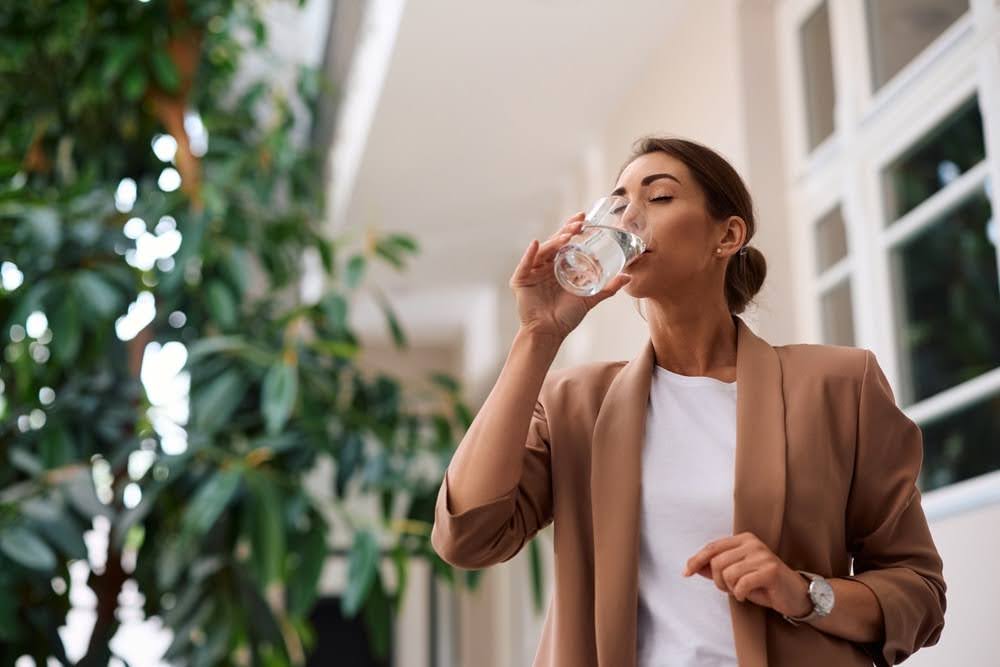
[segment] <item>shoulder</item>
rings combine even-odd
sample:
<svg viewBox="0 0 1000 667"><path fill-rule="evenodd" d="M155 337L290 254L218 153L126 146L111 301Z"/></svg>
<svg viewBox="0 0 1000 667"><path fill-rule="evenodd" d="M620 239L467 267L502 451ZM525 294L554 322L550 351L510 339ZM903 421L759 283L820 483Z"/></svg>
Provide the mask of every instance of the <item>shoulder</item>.
<svg viewBox="0 0 1000 667"><path fill-rule="evenodd" d="M602 361L585 363L549 371L544 381L539 400L543 405L564 407L571 403L581 408L587 406L598 408L618 372L626 365L627 361Z"/></svg>
<svg viewBox="0 0 1000 667"><path fill-rule="evenodd" d="M799 377L804 378L842 379L861 382L870 364L877 363L872 352L865 348L820 344L801 344L774 346L782 367L782 372L786 379Z"/></svg>
<svg viewBox="0 0 1000 667"><path fill-rule="evenodd" d="M602 361L600 362L590 362L553 370L548 373L545 380L545 388L550 391L585 390L595 391L606 390L617 374L627 363L626 361Z"/></svg>

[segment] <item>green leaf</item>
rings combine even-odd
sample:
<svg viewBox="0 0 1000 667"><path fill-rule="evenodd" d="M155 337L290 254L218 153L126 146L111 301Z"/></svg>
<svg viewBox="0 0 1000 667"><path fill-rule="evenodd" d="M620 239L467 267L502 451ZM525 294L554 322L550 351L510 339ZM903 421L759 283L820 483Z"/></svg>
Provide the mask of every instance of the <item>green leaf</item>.
<svg viewBox="0 0 1000 667"><path fill-rule="evenodd" d="M396 347L400 349L405 349L408 345L407 338L389 301L381 292L376 292L376 298L386 318L387 324Z"/></svg>
<svg viewBox="0 0 1000 667"><path fill-rule="evenodd" d="M366 258L362 255L353 255L348 261L345 274L345 283L347 287L353 289L359 285L363 277L366 265Z"/></svg>
<svg viewBox="0 0 1000 667"><path fill-rule="evenodd" d="M342 613L347 617L353 617L358 613L369 594L376 575L379 559L379 547L375 536L367 530L361 529L355 533L355 539L349 557L347 580L347 586L341 599L341 605Z"/></svg>
<svg viewBox="0 0 1000 667"><path fill-rule="evenodd" d="M22 631L18 617L19 607L16 592L5 587L0 586L0 643L7 642L15 642L22 638Z"/></svg>
<svg viewBox="0 0 1000 667"><path fill-rule="evenodd" d="M406 235L398 234L392 234L385 238L386 243L394 246L401 251L405 251L413 253L419 252L419 247L415 240Z"/></svg>
<svg viewBox="0 0 1000 667"><path fill-rule="evenodd" d="M247 290L250 273L250 263L249 254L240 246L231 245L220 254L219 268L229 284L236 293L238 297L243 295Z"/></svg>
<svg viewBox="0 0 1000 667"><path fill-rule="evenodd" d="M135 63L129 70L125 77L123 84L123 92L127 101L134 102L140 98L145 92L147 85L147 74Z"/></svg>
<svg viewBox="0 0 1000 667"><path fill-rule="evenodd" d="M126 65L133 61L140 45L138 39L134 38L128 38L124 40L111 42L112 46L109 50L108 55L104 62L101 73L101 78L104 85L109 86L120 76Z"/></svg>
<svg viewBox="0 0 1000 667"><path fill-rule="evenodd" d="M58 248L62 240L62 230L58 214L54 209L43 206L35 206L28 209L27 217L34 241L37 245L37 251L51 252Z"/></svg>
<svg viewBox="0 0 1000 667"><path fill-rule="evenodd" d="M471 425L474 418L469 409L462 401L456 401L454 406L456 418L466 431Z"/></svg>
<svg viewBox="0 0 1000 667"><path fill-rule="evenodd" d="M248 487L250 491L250 501L247 508L250 513L251 543L255 569L258 571L262 591L273 582L283 581L285 550L285 539L281 497L274 485L265 476L258 473L248 476Z"/></svg>
<svg viewBox="0 0 1000 667"><path fill-rule="evenodd" d="M297 366L283 360L272 365L264 379L261 395L261 410L265 418L266 427L268 434L275 434L281 431L290 415L295 404L298 390L298 371Z"/></svg>
<svg viewBox="0 0 1000 667"><path fill-rule="evenodd" d="M343 498L345 494L348 483L363 460L363 440L357 432L348 433L337 457L337 467L335 485L338 498Z"/></svg>
<svg viewBox="0 0 1000 667"><path fill-rule="evenodd" d="M439 372L433 372L428 375L431 382L441 387L447 392L451 394L456 394L460 390L460 386L457 380L452 376L448 374Z"/></svg>
<svg viewBox="0 0 1000 667"><path fill-rule="evenodd" d="M369 633L369 644L374 654L378 659L383 660L388 656L390 640L392 633L392 611L389 598L384 588L380 575L376 573L374 584L364 606L364 620Z"/></svg>
<svg viewBox="0 0 1000 667"><path fill-rule="evenodd" d="M203 535L209 531L232 499L239 487L241 479L241 474L239 470L230 469L217 471L198 490L184 514L182 521L182 528L184 532L197 536Z"/></svg>
<svg viewBox="0 0 1000 667"><path fill-rule="evenodd" d="M76 277L76 288L86 306L93 310L99 317L106 318L116 315L121 306L122 301L120 293L100 274L94 271L84 270L78 273Z"/></svg>
<svg viewBox="0 0 1000 667"><path fill-rule="evenodd" d="M8 452L9 462L13 467L23 472L29 476L35 477L43 473L45 469L43 464L37 457L20 447L12 447Z"/></svg>
<svg viewBox="0 0 1000 667"><path fill-rule="evenodd" d="M50 346L54 360L64 366L77 357L81 342L81 326L79 314L79 304L72 288L68 291L68 298L62 300L53 313L51 326L53 339Z"/></svg>
<svg viewBox="0 0 1000 667"><path fill-rule="evenodd" d="M402 259L399 255L396 247L383 241L378 241L375 245L375 253L391 264L397 269L404 269L404 263Z"/></svg>
<svg viewBox="0 0 1000 667"><path fill-rule="evenodd" d="M0 531L0 551L16 562L25 567L36 571L48 573L54 570L57 564L56 556L50 547L40 538L24 526L14 525Z"/></svg>
<svg viewBox="0 0 1000 667"><path fill-rule="evenodd" d="M322 264L326 273L331 276L334 273L336 265L335 257L333 249L333 244L327 240L322 238L315 238L315 244L320 256Z"/></svg>
<svg viewBox="0 0 1000 667"><path fill-rule="evenodd" d="M230 329L235 326L238 314L236 301L231 291L220 280L211 280L206 288L206 296L211 313L220 326L224 329Z"/></svg>
<svg viewBox="0 0 1000 667"><path fill-rule="evenodd" d="M195 429L204 433L211 434L226 426L235 409L243 399L248 387L240 370L233 368L219 375L203 386L194 389L192 399L193 425Z"/></svg>
<svg viewBox="0 0 1000 667"><path fill-rule="evenodd" d="M484 570L467 570L465 573L465 582L469 590L476 590L478 587Z"/></svg>
<svg viewBox="0 0 1000 667"><path fill-rule="evenodd" d="M298 556L297 566L290 570L288 584L289 612L294 615L307 615L311 609L318 594L318 583L328 552L326 538L328 528L319 516L313 516L309 530L296 543L291 545L291 551Z"/></svg>
<svg viewBox="0 0 1000 667"><path fill-rule="evenodd" d="M256 46L263 46L267 39L267 27L262 20L255 16L251 18L251 22L254 34L254 42Z"/></svg>
<svg viewBox="0 0 1000 667"><path fill-rule="evenodd" d="M393 598L396 613L401 609L408 580L408 574L409 556L405 549L401 543L397 543L392 552L393 563L395 568L397 584L395 593Z"/></svg>
<svg viewBox="0 0 1000 667"><path fill-rule="evenodd" d="M359 351L359 346L355 343L347 341L316 340L308 342L308 346L316 350L321 353L338 358L345 359L354 359L357 355Z"/></svg>
<svg viewBox="0 0 1000 667"><path fill-rule="evenodd" d="M40 444L40 454L45 467L50 469L68 465L76 459L76 449L72 438L67 430L58 424L53 424L46 427L42 434Z"/></svg>
<svg viewBox="0 0 1000 667"><path fill-rule="evenodd" d="M175 93L179 89L180 81L179 74L176 67L165 51L154 48L150 54L151 58L152 68L157 81L163 89L170 93Z"/></svg>
<svg viewBox="0 0 1000 667"><path fill-rule="evenodd" d="M537 539L533 539L529 544L529 555L531 582L534 606L537 613L543 611L543 597L542 562L540 548Z"/></svg>
<svg viewBox="0 0 1000 667"><path fill-rule="evenodd" d="M270 365L274 359L273 353L246 340L240 336L233 335L229 336L209 336L196 341L189 347L188 358L188 367L192 366L197 361L215 354L228 353L234 356L245 359L259 365Z"/></svg>
<svg viewBox="0 0 1000 667"><path fill-rule="evenodd" d="M335 293L329 293L320 302L320 307L322 311L328 327L335 332L341 332L347 329L347 316L348 308L347 303L342 295Z"/></svg>
<svg viewBox="0 0 1000 667"><path fill-rule="evenodd" d="M65 512L61 502L52 498L29 500L22 505L22 512L25 517L31 519L33 526L48 542L54 546L69 559L87 559L87 549L83 539L84 527L70 514Z"/></svg>

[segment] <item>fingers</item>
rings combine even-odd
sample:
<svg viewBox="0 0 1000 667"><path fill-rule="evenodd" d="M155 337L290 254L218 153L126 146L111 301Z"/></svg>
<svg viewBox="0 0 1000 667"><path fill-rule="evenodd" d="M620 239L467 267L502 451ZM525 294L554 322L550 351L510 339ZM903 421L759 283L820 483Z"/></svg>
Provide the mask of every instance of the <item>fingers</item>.
<svg viewBox="0 0 1000 667"><path fill-rule="evenodd" d="M724 574L727 569L734 564L744 561L746 557L746 547L737 547L716 555L710 561L711 576L716 586L720 591L729 592L729 586L724 578Z"/></svg>
<svg viewBox="0 0 1000 667"><path fill-rule="evenodd" d="M687 561L685 571L686 576L699 571L717 554L739 545L743 539L743 534L736 536L730 536L711 541L707 544Z"/></svg>
<svg viewBox="0 0 1000 667"><path fill-rule="evenodd" d="M537 264L546 262L552 259L558 251L569 239L583 228L586 212L580 211L569 218L566 223L543 243L533 240L525 251L512 277L511 282L528 277Z"/></svg>
<svg viewBox="0 0 1000 667"><path fill-rule="evenodd" d="M581 211L572 216L555 232L550 236L550 240L567 232L577 233L583 226L585 213Z"/></svg>
<svg viewBox="0 0 1000 667"><path fill-rule="evenodd" d="M743 601L749 591L743 591L739 590L739 582L748 575L756 571L759 564L750 559L746 559L733 563L721 571L720 576L724 586L719 589L731 594L739 600Z"/></svg>
<svg viewBox="0 0 1000 667"><path fill-rule="evenodd" d="M525 251L515 270L510 282L512 284L527 277L530 273L535 263L535 259L539 247L539 243L537 239L533 239Z"/></svg>
<svg viewBox="0 0 1000 667"><path fill-rule="evenodd" d="M577 231L567 231L554 236L540 246L539 250L536 257L536 262L546 262L554 258L559 249L563 247L572 237Z"/></svg>
<svg viewBox="0 0 1000 667"><path fill-rule="evenodd" d="M631 281L631 276L620 273L609 282L605 289L588 298L592 307L613 295Z"/></svg>
<svg viewBox="0 0 1000 667"><path fill-rule="evenodd" d="M760 570L753 570L741 576L733 587L731 593L737 600L744 601L749 597L750 593L759 588L766 588L767 573Z"/></svg>

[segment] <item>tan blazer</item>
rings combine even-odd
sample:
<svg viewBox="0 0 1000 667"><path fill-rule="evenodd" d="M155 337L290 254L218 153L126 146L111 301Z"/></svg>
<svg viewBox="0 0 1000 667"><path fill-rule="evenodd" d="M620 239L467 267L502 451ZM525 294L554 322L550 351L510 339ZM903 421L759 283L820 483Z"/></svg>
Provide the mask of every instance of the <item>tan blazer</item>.
<svg viewBox="0 0 1000 667"><path fill-rule="evenodd" d="M899 662L921 647L936 643L943 628L946 599L941 560L930 535L915 483L922 461L921 430L895 406L892 391L872 352L866 349L806 344L771 346L734 315L737 328L737 417L733 533L751 531L789 566L833 577L848 577L853 556L854 579L870 587L880 603L885 621L885 641L863 647L803 624L792 626L773 610L729 597L735 644L740 667L891 665ZM591 363L547 374L530 424L520 484L501 497L456 515L450 511L447 473L438 496L431 543L443 559L461 568L480 568L508 560L541 528L554 523L554 592L545 620L534 667L624 667L636 663L637 586L641 453L655 352L649 341L633 361Z"/></svg>

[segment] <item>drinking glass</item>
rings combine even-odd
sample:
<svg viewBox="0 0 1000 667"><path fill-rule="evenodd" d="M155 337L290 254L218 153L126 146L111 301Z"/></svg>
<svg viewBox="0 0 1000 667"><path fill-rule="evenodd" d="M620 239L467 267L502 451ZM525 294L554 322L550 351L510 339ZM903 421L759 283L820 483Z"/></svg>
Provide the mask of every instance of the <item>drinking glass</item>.
<svg viewBox="0 0 1000 667"><path fill-rule="evenodd" d="M646 245L641 237L622 228L620 222L629 202L625 197L613 195L598 199L586 215L582 229L576 234L557 252L554 262L555 277L564 289L579 296L591 296L601 291L613 277L645 251Z"/></svg>

